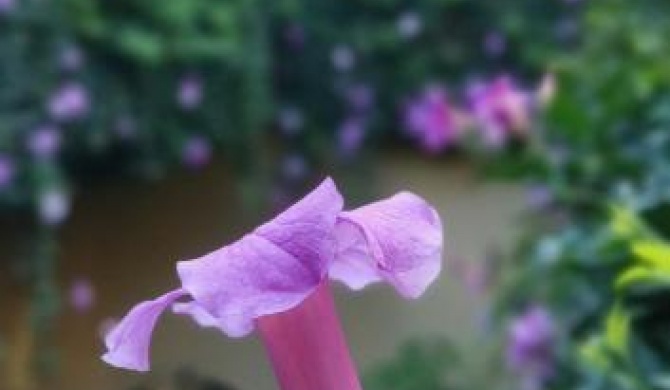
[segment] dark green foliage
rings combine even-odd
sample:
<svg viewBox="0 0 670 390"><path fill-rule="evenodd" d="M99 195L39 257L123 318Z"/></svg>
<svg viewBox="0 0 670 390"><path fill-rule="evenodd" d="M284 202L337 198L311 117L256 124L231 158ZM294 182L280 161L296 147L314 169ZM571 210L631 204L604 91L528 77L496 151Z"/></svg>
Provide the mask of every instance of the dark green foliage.
<svg viewBox="0 0 670 390"><path fill-rule="evenodd" d="M638 248L641 241L658 240L670 233L666 218L670 196L668 192L670 161L668 71L663 71L670 63L668 42L664 37L670 34L668 4L662 1L634 2L613 0L591 3L585 16L585 28L578 52L556 58L555 65L560 74L559 91L546 119L546 129L537 135L537 148L520 176L544 184L553 193L553 207L537 211L513 264L516 269L506 280L500 310L502 314L529 302L541 302L553 310L561 331L557 344L558 372L548 389L667 389L668 355L667 313L663 303L669 298L664 256L655 266L640 266Z"/></svg>

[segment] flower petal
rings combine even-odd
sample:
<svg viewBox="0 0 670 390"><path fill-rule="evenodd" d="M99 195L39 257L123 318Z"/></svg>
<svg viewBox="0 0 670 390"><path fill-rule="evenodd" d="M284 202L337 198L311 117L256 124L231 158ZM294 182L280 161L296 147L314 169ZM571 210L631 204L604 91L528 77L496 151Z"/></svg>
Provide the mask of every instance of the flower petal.
<svg viewBox="0 0 670 390"><path fill-rule="evenodd" d="M177 269L184 288L192 295L199 306L218 322L218 327L231 337L240 337L249 334L254 329L254 320L260 316L281 312L296 306L306 298L324 278L334 256L335 246L334 231L337 215L341 212L343 201L332 180L327 179L314 191L286 211L236 242L198 259L179 263Z"/></svg>
<svg viewBox="0 0 670 390"><path fill-rule="evenodd" d="M191 302L175 303L172 307L173 313L183 315L187 315L191 317L197 324L203 327L219 327L218 320L211 315L203 308L194 301Z"/></svg>
<svg viewBox="0 0 670 390"><path fill-rule="evenodd" d="M443 243L441 222L438 214L429 204L416 195L406 192L402 192L390 198L341 214L337 225L338 248L336 257L330 273L331 278L341 281L353 288L358 289L371 282L382 279L393 285L401 295L410 298L415 298L421 295L440 272Z"/></svg>
<svg viewBox="0 0 670 390"><path fill-rule="evenodd" d="M359 290L365 287L369 284L382 280L373 263L369 260L370 256L367 242L358 225L343 219L338 222L335 232L338 244L337 245L338 251L329 271L330 278L344 282L353 290Z"/></svg>
<svg viewBox="0 0 670 390"><path fill-rule="evenodd" d="M151 334L158 318L167 307L186 294L183 290L179 289L170 292L153 300L143 302L135 306L113 330L109 332L105 338L105 344L108 352L101 357L107 363L114 366L139 371L149 371L149 353Z"/></svg>

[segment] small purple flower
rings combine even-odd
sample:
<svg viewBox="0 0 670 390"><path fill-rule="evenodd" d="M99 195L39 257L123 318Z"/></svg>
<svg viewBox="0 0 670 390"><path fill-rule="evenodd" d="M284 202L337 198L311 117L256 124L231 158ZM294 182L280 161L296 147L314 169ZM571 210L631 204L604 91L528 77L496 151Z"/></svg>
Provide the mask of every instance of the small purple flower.
<svg viewBox="0 0 670 390"><path fill-rule="evenodd" d="M8 155L0 153L0 192L8 188L12 183L15 177L16 173L16 166L13 158Z"/></svg>
<svg viewBox="0 0 670 390"><path fill-rule="evenodd" d="M38 213L40 220L44 225L51 226L56 226L61 224L68 216L70 212L71 201L67 193L59 188L51 188L40 194L38 201Z"/></svg>
<svg viewBox="0 0 670 390"><path fill-rule="evenodd" d="M58 121L69 121L83 118L88 114L90 107L90 100L88 92L84 86L77 82L68 82L55 91L51 96L48 103L48 111L53 118Z"/></svg>
<svg viewBox="0 0 670 390"><path fill-rule="evenodd" d="M368 111L373 107L375 100L375 94L373 89L369 85L363 84L357 84L347 88L345 94L346 100L351 110L358 113L364 113Z"/></svg>
<svg viewBox="0 0 670 390"><path fill-rule="evenodd" d="M328 278L340 281L357 290L373 282L386 281L404 297L418 298L440 273L443 241L441 220L435 210L419 196L405 192L351 211L343 211L343 199L332 180L327 179L312 192L272 220L245 235L239 240L197 259L177 263L177 272L182 286L153 300L143 302L134 307L106 338L107 353L102 357L106 362L117 367L141 371L149 370L149 345L154 326L162 312L171 307L175 312L191 316L201 326L214 327L232 337L243 337L257 328L268 351L282 388L296 390L333 389L344 390L359 390L360 386L340 328L329 291Z"/></svg>
<svg viewBox="0 0 670 390"><path fill-rule="evenodd" d="M27 140L27 148L29 151L35 158L43 160L53 159L60 152L62 140L61 132L56 126L47 124L39 127L30 134Z"/></svg>
<svg viewBox="0 0 670 390"><path fill-rule="evenodd" d="M0 14L3 14L11 12L14 9L16 0L0 0Z"/></svg>
<svg viewBox="0 0 670 390"><path fill-rule="evenodd" d="M341 153L346 156L354 155L362 146L365 139L366 131L365 124L362 119L355 117L350 117L343 122L339 128L337 133L338 141L338 147Z"/></svg>
<svg viewBox="0 0 670 390"><path fill-rule="evenodd" d="M336 71L343 72L347 72L353 69L355 65L356 59L355 54L351 47L344 45L339 45L334 47L331 54L331 59L333 66Z"/></svg>
<svg viewBox="0 0 670 390"><path fill-rule="evenodd" d="M407 39L412 39L419 35L423 28L423 23L420 15L412 11L408 11L401 14L397 21L397 29L398 33L402 38Z"/></svg>
<svg viewBox="0 0 670 390"><path fill-rule="evenodd" d="M524 136L530 125L531 106L532 102L527 93L519 88L509 76L502 75L498 77L488 84L477 83L470 86L468 93L473 114L486 144L491 147L501 147L511 135Z"/></svg>
<svg viewBox="0 0 670 390"><path fill-rule="evenodd" d="M492 57L499 57L505 52L507 44L505 36L499 32L493 31L486 34L483 45L485 53Z"/></svg>
<svg viewBox="0 0 670 390"><path fill-rule="evenodd" d="M300 133L302 129L304 124L304 120L302 112L298 108L294 107L286 107L281 109L278 115L278 124L280 129L284 135L289 136L294 136Z"/></svg>
<svg viewBox="0 0 670 390"><path fill-rule="evenodd" d="M69 45L63 49L60 53L59 62L61 68L65 71L71 72L75 72L81 69L84 63L84 57L83 53L79 47L75 45Z"/></svg>
<svg viewBox="0 0 670 390"><path fill-rule="evenodd" d="M182 151L182 161L187 167L197 169L206 166L210 161L212 157L212 147L208 140L202 137L194 136L187 140L184 144Z"/></svg>
<svg viewBox="0 0 670 390"><path fill-rule="evenodd" d="M201 78L196 75L187 75L180 80L177 92L177 101L180 107L185 110L192 110L197 108L201 104L203 97L203 84Z"/></svg>
<svg viewBox="0 0 670 390"><path fill-rule="evenodd" d="M507 351L507 361L511 369L521 375L528 389L539 389L543 382L550 378L554 373L553 358L553 347L555 336L554 324L549 312L541 306L535 306L528 309L518 317L513 320L510 327Z"/></svg>
<svg viewBox="0 0 670 390"><path fill-rule="evenodd" d="M453 107L449 100L446 90L437 86L428 86L421 95L413 99L406 105L404 113L405 126L409 135L418 140L422 148L431 153L437 153L456 143L463 132L463 115Z"/></svg>
<svg viewBox="0 0 670 390"><path fill-rule="evenodd" d="M81 278L74 281L71 285L69 291L69 302L73 309L80 313L89 312L95 303L95 288L89 279Z"/></svg>

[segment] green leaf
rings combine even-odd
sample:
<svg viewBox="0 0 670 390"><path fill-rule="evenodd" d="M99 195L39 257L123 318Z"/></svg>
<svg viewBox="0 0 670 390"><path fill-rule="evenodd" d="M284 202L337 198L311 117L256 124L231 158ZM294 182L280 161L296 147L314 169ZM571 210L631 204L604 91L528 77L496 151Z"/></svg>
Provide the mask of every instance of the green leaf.
<svg viewBox="0 0 670 390"><path fill-rule="evenodd" d="M623 272L617 279L615 283L615 289L619 292L635 286L646 285L650 287L661 285L670 285L670 272L666 270L651 269L643 266L634 266Z"/></svg>
<svg viewBox="0 0 670 390"><path fill-rule="evenodd" d="M622 357L627 357L628 355L631 326L631 320L629 315L620 304L616 304L610 312L606 320L605 341L609 349Z"/></svg>
<svg viewBox="0 0 670 390"><path fill-rule="evenodd" d="M643 225L635 214L629 209L617 205L610 207L611 217L611 221L610 225L613 232L618 235L624 237L631 237L639 234L645 230Z"/></svg>
<svg viewBox="0 0 670 390"><path fill-rule="evenodd" d="M606 371L611 367L612 363L610 357L607 353L603 345L603 339L597 335L589 339L578 348L578 357L586 364L599 370Z"/></svg>
<svg viewBox="0 0 670 390"><path fill-rule="evenodd" d="M670 246L664 243L656 241L641 241L633 243L632 249L637 258L649 266L657 269L670 271Z"/></svg>

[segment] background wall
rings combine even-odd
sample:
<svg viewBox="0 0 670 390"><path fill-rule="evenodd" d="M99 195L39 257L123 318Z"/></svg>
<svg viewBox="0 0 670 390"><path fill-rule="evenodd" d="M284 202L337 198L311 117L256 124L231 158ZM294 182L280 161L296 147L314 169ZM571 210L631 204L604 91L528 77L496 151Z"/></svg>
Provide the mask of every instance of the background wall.
<svg viewBox="0 0 670 390"><path fill-rule="evenodd" d="M138 382L163 383L180 366L190 366L201 373L226 380L243 390L274 390L274 382L258 341L254 339L230 340L212 331L199 329L187 319L170 315L164 316L155 334L151 376L140 376L101 365L97 357L103 349L98 335L100 323L108 316L122 316L134 302L160 293L177 285L173 262L203 254L233 240L242 233L238 228L251 229L258 223L235 200L231 177L222 164L216 163L204 174L175 176L158 184L110 184L83 194L77 201L71 222L63 229L60 277L63 288L79 276L90 276L97 288L97 304L92 312L80 316L67 307L59 325L58 343L62 354L62 373L51 388L74 390L94 389L103 390L121 389ZM373 193L386 196L404 188L419 193L435 205L446 222L447 246L449 255L477 262L486 255L487 249L481 243L506 243L514 236L514 222L523 207L523 194L519 187L478 182L471 168L459 163L430 161L412 154L388 152L377 161ZM490 348L482 337L483 328L477 324L481 316L473 309L478 298L466 292L445 267L445 273L422 300L408 304L386 287L376 287L356 295L338 286L337 300L353 353L361 369L391 356L402 341L422 335L446 335L457 343L480 352ZM3 305L10 305L17 314L21 302L15 298L6 303L7 295L3 295ZM0 319L7 328L21 317ZM486 354L479 353L465 358L482 359ZM19 340L16 331L9 342Z"/></svg>

